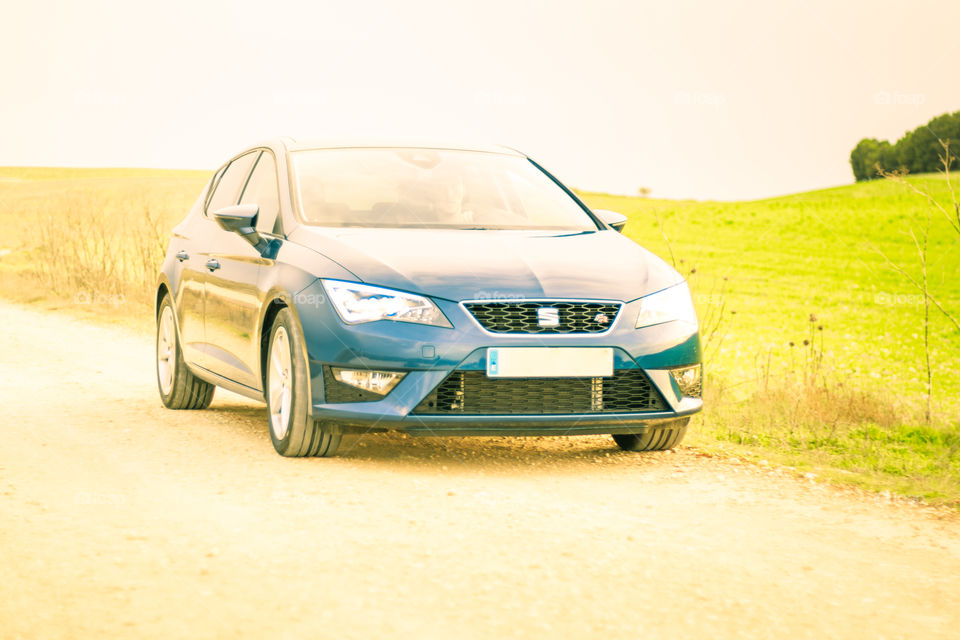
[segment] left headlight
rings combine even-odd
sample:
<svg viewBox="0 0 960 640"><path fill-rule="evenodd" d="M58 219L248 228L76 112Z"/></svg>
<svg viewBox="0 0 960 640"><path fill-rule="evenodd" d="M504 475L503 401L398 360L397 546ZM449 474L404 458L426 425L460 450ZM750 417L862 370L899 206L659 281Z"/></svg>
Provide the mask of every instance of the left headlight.
<svg viewBox="0 0 960 640"><path fill-rule="evenodd" d="M640 299L641 305L635 327L640 328L678 320L692 325L695 331L698 326L698 321L689 288L686 282L668 288Z"/></svg>
<svg viewBox="0 0 960 640"><path fill-rule="evenodd" d="M333 280L320 280L333 306L343 321L348 324L356 324L384 320L415 323L452 328L450 322L433 302L424 296L358 283Z"/></svg>

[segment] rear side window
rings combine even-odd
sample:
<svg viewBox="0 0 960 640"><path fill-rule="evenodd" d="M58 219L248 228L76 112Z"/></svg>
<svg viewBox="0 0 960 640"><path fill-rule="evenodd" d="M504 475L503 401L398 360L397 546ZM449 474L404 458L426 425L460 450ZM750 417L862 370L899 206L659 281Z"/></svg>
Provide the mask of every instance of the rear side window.
<svg viewBox="0 0 960 640"><path fill-rule="evenodd" d="M279 216L279 195L276 171L276 163L272 153L264 151L257 162L240 199L240 204L256 204L259 208L256 228L259 232L277 235L282 235L282 231Z"/></svg>
<svg viewBox="0 0 960 640"><path fill-rule="evenodd" d="M260 151L254 151L240 157L231 162L217 183L207 205L207 212L212 213L222 208L237 204L239 199L241 189L245 183L251 168Z"/></svg>

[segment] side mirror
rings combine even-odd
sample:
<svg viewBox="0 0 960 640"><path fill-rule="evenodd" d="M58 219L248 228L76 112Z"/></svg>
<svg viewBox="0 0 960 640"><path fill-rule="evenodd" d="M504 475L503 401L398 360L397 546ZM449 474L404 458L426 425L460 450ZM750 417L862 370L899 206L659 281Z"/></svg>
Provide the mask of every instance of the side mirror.
<svg viewBox="0 0 960 640"><path fill-rule="evenodd" d="M219 209L212 214L214 218L221 228L227 231L237 233L261 253L268 245L255 229L256 220L259 212L259 207L255 204L240 204Z"/></svg>
<svg viewBox="0 0 960 640"><path fill-rule="evenodd" d="M599 210L592 210L598 218L618 232L622 232L628 220L626 216L617 212L606 210Z"/></svg>

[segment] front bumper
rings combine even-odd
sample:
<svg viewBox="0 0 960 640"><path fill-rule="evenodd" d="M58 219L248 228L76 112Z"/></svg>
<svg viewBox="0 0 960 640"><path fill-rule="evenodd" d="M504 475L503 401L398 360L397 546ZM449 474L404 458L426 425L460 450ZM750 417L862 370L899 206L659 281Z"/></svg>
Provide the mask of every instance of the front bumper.
<svg viewBox="0 0 960 640"><path fill-rule="evenodd" d="M571 335L489 334L457 303L440 299L435 301L453 325L454 329L384 321L348 326L343 324L329 304L323 303L322 291L316 296L297 296L313 303L296 307L304 332L311 374L312 416L349 430L399 429L417 435L554 435L636 433L663 426L702 410L702 400L683 396L669 372L669 368L701 362L700 339L696 330L674 322L637 330L633 326L639 302L625 303L611 329L600 335ZM493 346L613 346L616 370L642 369L665 403L661 410L633 413L481 414L419 414L412 411L453 371L485 371L486 348ZM401 382L383 399L365 402L329 403L325 401L323 368L329 365L340 367L400 370L408 372ZM305 293L321 285L314 283Z"/></svg>

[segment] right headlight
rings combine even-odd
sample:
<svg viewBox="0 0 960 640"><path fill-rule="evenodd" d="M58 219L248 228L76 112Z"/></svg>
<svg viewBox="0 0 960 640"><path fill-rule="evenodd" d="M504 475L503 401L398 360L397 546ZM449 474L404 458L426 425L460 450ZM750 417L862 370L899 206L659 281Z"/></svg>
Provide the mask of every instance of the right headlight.
<svg viewBox="0 0 960 640"><path fill-rule="evenodd" d="M322 284L333 306L344 322L348 324L357 324L382 320L423 324L451 328L450 322L431 300L423 296L355 282L321 279Z"/></svg>
<svg viewBox="0 0 960 640"><path fill-rule="evenodd" d="M697 318L689 288L686 282L679 284L650 295L640 298L640 309L635 327L639 328L651 326L673 321L681 321L692 325L695 331L698 326Z"/></svg>

